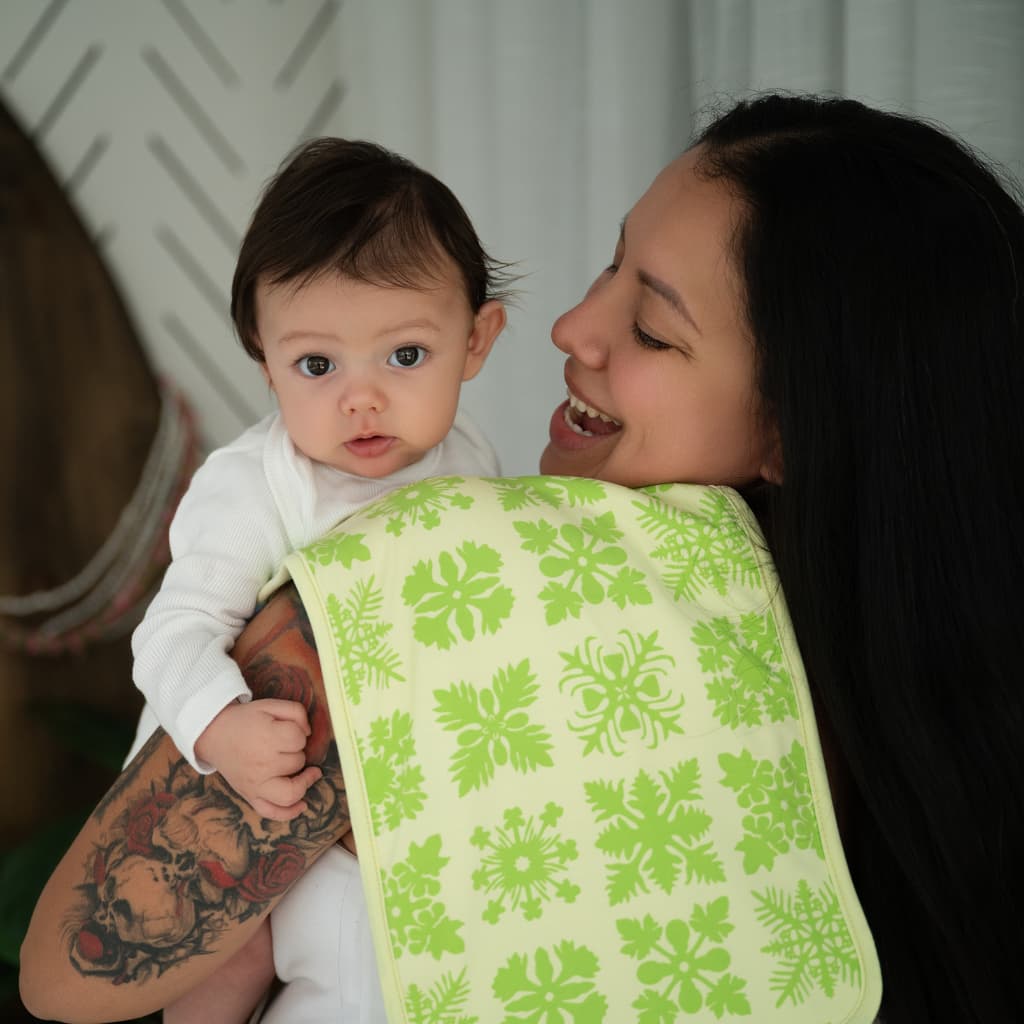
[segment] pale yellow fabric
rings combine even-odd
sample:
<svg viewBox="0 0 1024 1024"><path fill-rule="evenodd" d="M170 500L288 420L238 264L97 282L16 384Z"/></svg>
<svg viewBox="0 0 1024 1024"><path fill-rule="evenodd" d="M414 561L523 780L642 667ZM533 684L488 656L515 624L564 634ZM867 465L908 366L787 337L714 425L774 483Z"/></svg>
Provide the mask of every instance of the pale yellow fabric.
<svg viewBox="0 0 1024 1024"><path fill-rule="evenodd" d="M342 762L390 1021L715 1021L744 1016L761 1024L870 1024L882 995L878 959L843 858L805 676L780 589L756 523L741 499L729 489L677 485L638 492L592 481L540 477L505 480L448 479L418 482L356 515L331 536L286 561L312 622Z"/></svg>

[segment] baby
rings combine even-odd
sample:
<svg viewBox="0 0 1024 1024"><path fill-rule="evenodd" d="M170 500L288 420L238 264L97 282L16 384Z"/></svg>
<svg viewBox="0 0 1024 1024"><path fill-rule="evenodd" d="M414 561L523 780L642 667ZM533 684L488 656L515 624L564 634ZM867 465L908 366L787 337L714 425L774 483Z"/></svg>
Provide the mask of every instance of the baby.
<svg viewBox="0 0 1024 1024"><path fill-rule="evenodd" d="M404 159L370 143L326 138L303 145L268 184L243 240L233 280L231 313L244 349L256 360L277 400L279 410L210 456L194 477L169 529L172 559L159 592L132 638L135 682L147 698L135 749L159 721L187 760L202 773L217 772L264 817L286 821L303 811L305 790L319 777L319 768L305 768L304 747L310 727L301 702L253 699L228 651L256 607L258 594L288 552L312 542L352 512L403 484L437 475L498 475L496 455L479 430L457 410L461 383L477 375L507 319L499 290L504 268L486 255L463 208L444 184Z"/></svg>

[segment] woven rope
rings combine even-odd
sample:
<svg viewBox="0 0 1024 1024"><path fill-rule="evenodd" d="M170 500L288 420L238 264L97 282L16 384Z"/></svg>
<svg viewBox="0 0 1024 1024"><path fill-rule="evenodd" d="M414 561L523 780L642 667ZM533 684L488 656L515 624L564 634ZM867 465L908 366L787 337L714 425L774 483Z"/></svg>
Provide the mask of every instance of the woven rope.
<svg viewBox="0 0 1024 1024"><path fill-rule="evenodd" d="M195 466L197 450L193 419L183 399L161 384L161 410L158 425L137 486L109 536L83 569L59 587L22 596L0 596L0 614L18 619L53 612L50 618L29 628L16 623L0 623L0 634L14 647L42 655L80 649L91 641L123 634L137 622L157 583L149 579L167 563L166 540L171 517Z"/></svg>

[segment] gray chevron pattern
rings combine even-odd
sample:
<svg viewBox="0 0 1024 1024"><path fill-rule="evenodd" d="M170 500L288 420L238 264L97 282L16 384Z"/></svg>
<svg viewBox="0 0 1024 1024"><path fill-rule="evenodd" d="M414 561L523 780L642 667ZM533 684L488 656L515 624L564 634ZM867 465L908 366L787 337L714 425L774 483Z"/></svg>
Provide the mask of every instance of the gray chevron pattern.
<svg viewBox="0 0 1024 1024"><path fill-rule="evenodd" d="M174 381L192 401L207 445L222 444L271 408L263 379L234 340L227 309L230 281L238 246L260 189L292 146L313 135L336 133L346 85L338 67L338 0L6 0L0 6L0 97L33 138L68 193L117 281L155 371Z"/></svg>

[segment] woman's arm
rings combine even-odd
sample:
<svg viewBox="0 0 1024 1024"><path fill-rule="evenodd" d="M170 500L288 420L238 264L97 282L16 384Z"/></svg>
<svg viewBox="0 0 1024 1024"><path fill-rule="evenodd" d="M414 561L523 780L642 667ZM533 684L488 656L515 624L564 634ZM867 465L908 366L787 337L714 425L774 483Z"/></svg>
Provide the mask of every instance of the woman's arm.
<svg viewBox="0 0 1024 1024"><path fill-rule="evenodd" d="M198 775L159 729L110 788L51 877L38 902L21 951L21 994L26 1007L39 1018L83 1022L133 1018L164 1006L221 965L252 935L269 910L316 857L351 830L312 632L293 587L277 593L240 636L232 653L255 696L303 701L312 728L306 750L307 762L324 773L306 792L307 811L288 823L264 820L217 775Z"/></svg>

